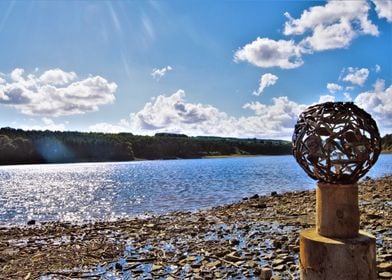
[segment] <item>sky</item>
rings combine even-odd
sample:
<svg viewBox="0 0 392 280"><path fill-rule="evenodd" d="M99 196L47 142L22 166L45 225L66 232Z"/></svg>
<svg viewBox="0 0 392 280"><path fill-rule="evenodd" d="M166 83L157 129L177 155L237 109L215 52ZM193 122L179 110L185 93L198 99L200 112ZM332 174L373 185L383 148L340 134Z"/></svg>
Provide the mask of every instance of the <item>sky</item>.
<svg viewBox="0 0 392 280"><path fill-rule="evenodd" d="M212 135L225 137L290 139L299 114L309 105L329 101L351 101L370 113L376 121L382 136L392 131L392 0L314 1L209 1L205 0L137 1L4 1L0 3L0 127L69 131L128 132L144 135L152 135L158 132L184 133L188 135Z"/></svg>

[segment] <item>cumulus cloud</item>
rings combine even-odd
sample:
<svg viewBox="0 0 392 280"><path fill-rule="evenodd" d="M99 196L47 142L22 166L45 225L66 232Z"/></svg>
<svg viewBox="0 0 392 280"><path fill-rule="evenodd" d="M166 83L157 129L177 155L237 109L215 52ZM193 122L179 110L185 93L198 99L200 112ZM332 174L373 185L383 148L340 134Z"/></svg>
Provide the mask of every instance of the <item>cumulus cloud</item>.
<svg viewBox="0 0 392 280"><path fill-rule="evenodd" d="M377 73L381 71L381 66L377 64L375 66L375 72Z"/></svg>
<svg viewBox="0 0 392 280"><path fill-rule="evenodd" d="M319 99L318 103L333 102L335 101L335 96L329 95L321 95L319 98Z"/></svg>
<svg viewBox="0 0 392 280"><path fill-rule="evenodd" d="M289 139L292 135L294 126L300 113L304 111L309 105L297 103L284 96L273 98L271 104L266 104L259 102L250 102L243 105L243 109L251 111L249 116L234 117L211 105L187 102L185 91L179 90L170 95L160 95L148 101L140 111L130 114L130 119L122 120L118 124L100 123L89 127L89 131L106 132L131 132L137 134L147 134L151 135L158 132L184 133L190 135L209 135L239 137L276 138L284 138ZM374 86L374 90L362 93L354 100L357 104L373 114L378 122L382 124L384 129L392 129L392 86L385 90L385 81L379 80ZM335 95L323 95L319 97L318 103L335 101ZM351 100L350 94L342 93L347 100Z"/></svg>
<svg viewBox="0 0 392 280"><path fill-rule="evenodd" d="M113 132L130 131L137 134L152 134L160 132L185 133L189 135L211 135L241 137L250 137L287 138L291 137L298 115L307 107L290 100L286 97L273 98L271 105L255 102L245 104L243 108L252 112L251 116L247 117L233 117L213 106L208 104L192 103L186 101L186 95L183 90L179 90L168 96L161 95L154 98L149 102L138 112L131 114L128 121L122 120L119 124L100 123L90 127L91 131Z"/></svg>
<svg viewBox="0 0 392 280"><path fill-rule="evenodd" d="M316 51L322 51L341 48L348 48L353 40L359 36L364 35L379 36L379 31L376 25L374 25L368 17L370 6L367 0L357 0L355 1L330 1L322 6L314 6L308 9L304 10L299 18L293 18L287 11L285 14L287 21L285 22L283 34L287 36L298 36L298 41L290 40L275 40L267 38L258 38L252 42L247 44L235 52L234 57L235 62L246 61L259 67L279 67L283 69L290 69L300 67L304 63L302 58L304 54L310 54ZM382 9L385 15L385 8Z"/></svg>
<svg viewBox="0 0 392 280"><path fill-rule="evenodd" d="M268 105L257 102L246 103L243 108L252 110L255 114L254 116L238 118L238 121L245 135L257 135L261 137L268 137L268 135L272 135L275 137L280 135L288 137L292 136L293 129L299 115L306 107L306 105L300 104L290 100L286 96L283 96L272 99L272 104Z"/></svg>
<svg viewBox="0 0 392 280"><path fill-rule="evenodd" d="M176 129L184 126L185 125L200 130L201 128L200 124L207 123L216 122L219 118L224 119L228 116L224 113L221 113L218 109L210 105L186 103L184 99L186 93L182 90L178 90L178 91L169 96L160 95L149 102L145 104L144 108L131 116L132 124L136 129L151 130L158 130L163 128L165 129L170 128L170 130Z"/></svg>
<svg viewBox="0 0 392 280"><path fill-rule="evenodd" d="M359 69L358 68L348 67L347 71L344 71L342 72L347 74L341 79L344 81L350 82L353 84L360 85L358 86L363 86L367 79L369 74L369 70L367 68L363 68Z"/></svg>
<svg viewBox="0 0 392 280"><path fill-rule="evenodd" d="M385 18L388 22L392 22L392 1L388 0L372 0L372 1L375 5L375 9L377 13L379 18Z"/></svg>
<svg viewBox="0 0 392 280"><path fill-rule="evenodd" d="M103 123L99 123L89 126L88 129L89 131L94 132L117 133L130 131L129 130L131 129L128 126L124 125L117 124L113 124L102 122Z"/></svg>
<svg viewBox="0 0 392 280"><path fill-rule="evenodd" d="M385 81L379 79L374 85L373 90L361 93L355 98L355 103L370 113L377 120L379 124L382 124L382 128L387 129L392 129L392 85L385 89Z"/></svg>
<svg viewBox="0 0 392 280"><path fill-rule="evenodd" d="M350 93L346 92L343 93L343 94L347 101L352 101L352 98Z"/></svg>
<svg viewBox="0 0 392 280"><path fill-rule="evenodd" d="M77 76L75 72L66 72L58 68L54 69L52 69L44 72L39 78L41 82L45 84L58 85L64 85L69 83L77 78Z"/></svg>
<svg viewBox="0 0 392 280"><path fill-rule="evenodd" d="M166 75L169 71L173 70L174 69L170 66L165 66L167 67L164 67L160 69L154 68L152 71L151 75L154 79L159 81L160 79L161 78Z"/></svg>
<svg viewBox="0 0 392 280"><path fill-rule="evenodd" d="M346 86L345 89L346 91L350 91L354 90L354 87L352 86Z"/></svg>
<svg viewBox="0 0 392 280"><path fill-rule="evenodd" d="M18 128L25 130L38 130L42 131L46 130L55 131L65 131L66 129L67 122L63 123L57 123L51 119L46 117L44 117L39 120L35 119L26 120L21 126L17 123L14 125Z"/></svg>
<svg viewBox="0 0 392 280"><path fill-rule="evenodd" d="M342 90L342 86L339 85L334 83L328 83L327 85L327 89L332 93L336 93L334 92L338 91Z"/></svg>
<svg viewBox="0 0 392 280"><path fill-rule="evenodd" d="M234 59L237 62L242 61L246 61L259 67L267 68L270 67L279 67L285 69L290 69L298 67L302 65L303 61L301 55L301 49L293 41L281 40L276 41L271 39L258 37L256 40L246 45L235 52Z"/></svg>
<svg viewBox="0 0 392 280"><path fill-rule="evenodd" d="M75 81L77 75L73 72L66 72L59 69L48 70L38 77L33 74L24 75L24 70L18 68L9 73L10 80L6 79L4 83L0 84L0 104L4 104L15 108L24 114L29 115L37 115L55 117L67 115L82 114L87 112L98 111L100 106L111 103L115 100L114 94L117 88L116 83L111 83L99 76L92 76L82 80Z"/></svg>
<svg viewBox="0 0 392 280"><path fill-rule="evenodd" d="M253 95L259 96L264 90L266 88L273 85L277 82L278 78L278 77L270 73L266 73L261 76L258 90L253 92Z"/></svg>
<svg viewBox="0 0 392 280"><path fill-rule="evenodd" d="M285 35L305 35L311 33L301 41L299 45L306 48L310 51L321 51L339 48L346 48L350 45L351 41L360 35L366 34L376 36L379 34L378 28L368 19L368 12L370 7L366 0L359 0L355 1L330 1L323 6L314 6L303 12L299 19L295 19L288 13L284 13L289 20L285 23L284 32Z"/></svg>
<svg viewBox="0 0 392 280"><path fill-rule="evenodd" d="M17 82L22 79L22 75L24 74L24 69L18 68L14 69L10 74L10 76L12 80L13 81Z"/></svg>

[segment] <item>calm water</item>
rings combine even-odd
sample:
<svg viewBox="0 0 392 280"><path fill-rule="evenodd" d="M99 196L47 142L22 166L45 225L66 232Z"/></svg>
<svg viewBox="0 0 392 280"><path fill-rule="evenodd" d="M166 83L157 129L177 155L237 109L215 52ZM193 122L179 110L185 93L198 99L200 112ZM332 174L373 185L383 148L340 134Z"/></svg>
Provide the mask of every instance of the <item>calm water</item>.
<svg viewBox="0 0 392 280"><path fill-rule="evenodd" d="M99 219L112 219L143 214L147 212L159 213L180 210L194 210L232 202L254 194L268 194L272 191L282 192L315 188L315 182L307 177L291 156L265 156L259 157L183 160L130 162L126 163L97 163L11 166L0 167L0 224L23 224L30 219L41 221L51 221L55 220L81 222ZM378 177L392 173L392 155L382 155L377 163L368 175L372 177Z"/></svg>

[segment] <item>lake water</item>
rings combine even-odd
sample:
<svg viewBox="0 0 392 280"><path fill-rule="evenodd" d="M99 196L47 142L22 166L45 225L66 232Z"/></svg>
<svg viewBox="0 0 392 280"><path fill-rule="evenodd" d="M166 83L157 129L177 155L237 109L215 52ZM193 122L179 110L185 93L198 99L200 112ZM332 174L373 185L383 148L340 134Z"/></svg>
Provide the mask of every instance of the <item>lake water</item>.
<svg viewBox="0 0 392 280"><path fill-rule="evenodd" d="M207 159L129 162L125 163L95 163L6 166L0 167L0 225L24 224L31 219L39 221L62 221L83 222L101 219L107 220L151 213L160 213L181 210L195 210L230 203L255 194L268 194L272 191L282 192L311 189L315 188L315 181L311 180L297 164L292 156L262 156L256 157ZM377 163L367 175L374 178L392 173L392 155L381 155Z"/></svg>

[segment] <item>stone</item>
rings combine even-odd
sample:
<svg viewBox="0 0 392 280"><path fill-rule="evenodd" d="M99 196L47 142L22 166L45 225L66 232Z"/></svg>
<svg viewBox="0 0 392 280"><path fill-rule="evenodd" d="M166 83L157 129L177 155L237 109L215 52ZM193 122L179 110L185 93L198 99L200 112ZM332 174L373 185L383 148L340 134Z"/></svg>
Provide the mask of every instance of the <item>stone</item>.
<svg viewBox="0 0 392 280"><path fill-rule="evenodd" d="M239 253L236 251L234 252L232 252L228 254L224 257L227 261L235 262L242 261L242 260Z"/></svg>
<svg viewBox="0 0 392 280"><path fill-rule="evenodd" d="M379 263L381 264L377 265L378 271L382 272L387 271L392 271L392 263L382 262L384 263Z"/></svg>
<svg viewBox="0 0 392 280"><path fill-rule="evenodd" d="M272 275L272 270L269 268L265 267L260 270L260 279L264 280L268 280L271 279Z"/></svg>
<svg viewBox="0 0 392 280"><path fill-rule="evenodd" d="M256 262L255 262L252 260L249 261L245 263L245 267L249 268L253 268L257 265Z"/></svg>
<svg viewBox="0 0 392 280"><path fill-rule="evenodd" d="M161 269L164 268L160 265L153 264L152 269L151 267L151 271L156 271Z"/></svg>
<svg viewBox="0 0 392 280"><path fill-rule="evenodd" d="M115 269L118 270L123 270L123 266L119 263L117 262L115 265Z"/></svg>
<svg viewBox="0 0 392 280"><path fill-rule="evenodd" d="M378 274L379 276L379 277L387 279L392 279L392 273L390 272L382 272Z"/></svg>
<svg viewBox="0 0 392 280"><path fill-rule="evenodd" d="M272 268L277 271L281 271L285 270L285 265L283 264L279 264L281 265L275 266Z"/></svg>
<svg viewBox="0 0 392 280"><path fill-rule="evenodd" d="M284 263L285 261L282 259L275 259L272 263L273 266L276 266Z"/></svg>
<svg viewBox="0 0 392 280"><path fill-rule="evenodd" d="M36 221L34 220L29 220L27 223L27 225L35 225L36 223Z"/></svg>

